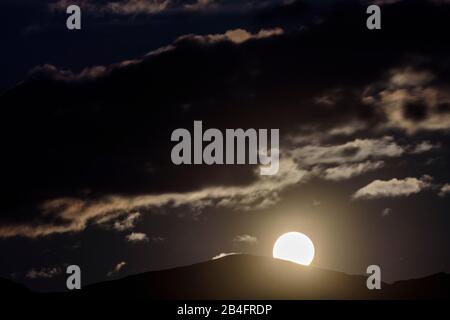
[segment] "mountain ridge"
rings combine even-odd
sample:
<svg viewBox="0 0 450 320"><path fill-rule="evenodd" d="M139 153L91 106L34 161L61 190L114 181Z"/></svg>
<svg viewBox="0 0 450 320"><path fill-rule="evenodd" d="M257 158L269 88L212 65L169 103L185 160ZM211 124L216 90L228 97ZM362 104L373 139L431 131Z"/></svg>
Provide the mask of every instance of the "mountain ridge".
<svg viewBox="0 0 450 320"><path fill-rule="evenodd" d="M167 300L313 300L343 300L350 299L363 300L422 299L450 299L450 275L443 272L417 279L397 281L391 284L383 283L381 290L369 290L366 285L367 275L351 275L335 271L303 266L287 261L258 256L244 255L231 255L223 258L175 268L132 275L119 279L87 285L80 290L56 293L33 293L24 286L5 280L0 281L1 291L14 290L13 296L38 296L43 298L82 299L144 299Z"/></svg>

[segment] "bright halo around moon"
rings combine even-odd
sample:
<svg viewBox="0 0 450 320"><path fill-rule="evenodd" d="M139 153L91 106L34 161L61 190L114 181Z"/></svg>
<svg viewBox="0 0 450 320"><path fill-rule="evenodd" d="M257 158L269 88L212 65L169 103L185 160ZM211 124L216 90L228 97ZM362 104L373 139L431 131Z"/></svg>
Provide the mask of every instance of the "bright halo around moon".
<svg viewBox="0 0 450 320"><path fill-rule="evenodd" d="M298 232L291 232L284 234L278 238L274 245L273 252L273 258L285 260L308 266L313 261L315 253L315 249L313 243L310 238L303 234Z"/></svg>

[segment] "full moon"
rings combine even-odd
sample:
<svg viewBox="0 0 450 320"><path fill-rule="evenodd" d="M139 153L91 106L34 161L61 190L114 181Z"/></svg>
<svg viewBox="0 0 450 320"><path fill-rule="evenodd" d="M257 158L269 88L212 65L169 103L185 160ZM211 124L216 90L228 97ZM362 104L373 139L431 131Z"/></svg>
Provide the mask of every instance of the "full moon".
<svg viewBox="0 0 450 320"><path fill-rule="evenodd" d="M313 244L310 238L303 234L298 232L291 232L284 234L278 238L274 245L273 252L273 258L285 260L308 266L310 265L314 257L315 253L315 249Z"/></svg>

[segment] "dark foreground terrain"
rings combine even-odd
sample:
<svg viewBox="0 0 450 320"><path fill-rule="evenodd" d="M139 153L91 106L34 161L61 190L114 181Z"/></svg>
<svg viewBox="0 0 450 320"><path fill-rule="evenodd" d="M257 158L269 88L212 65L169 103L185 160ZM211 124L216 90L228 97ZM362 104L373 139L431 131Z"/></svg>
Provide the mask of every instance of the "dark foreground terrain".
<svg viewBox="0 0 450 320"><path fill-rule="evenodd" d="M244 255L233 255L220 259L183 267L161 271L149 272L128 277L118 280L89 285L76 292L43 294L33 293L23 286L6 280L0 280L0 291L10 297L26 297L74 299L80 298L93 299L111 298L116 299L222 299L383 299L450 299L450 275L442 273L423 278L397 282L393 284L382 284L382 290L368 290L366 286L366 277L324 270L312 267L304 267L293 263L269 258Z"/></svg>

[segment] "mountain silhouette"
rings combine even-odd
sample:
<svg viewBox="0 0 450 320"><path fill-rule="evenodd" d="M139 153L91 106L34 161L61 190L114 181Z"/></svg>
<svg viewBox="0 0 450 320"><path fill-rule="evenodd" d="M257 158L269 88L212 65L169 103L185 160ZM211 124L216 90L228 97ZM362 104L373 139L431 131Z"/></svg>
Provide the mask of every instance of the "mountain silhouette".
<svg viewBox="0 0 450 320"><path fill-rule="evenodd" d="M27 288L24 285L13 282L9 280L0 278L0 290L1 294L11 298L22 297L31 296L32 292Z"/></svg>
<svg viewBox="0 0 450 320"><path fill-rule="evenodd" d="M367 276L349 275L343 273L298 265L291 262L264 257L245 255L231 255L223 258L178 268L144 273L106 282L89 285L79 290L61 293L39 294L40 297L48 298L115 299L175 299L180 300L203 299L276 299L390 299L448 299L450 295L450 275L442 273L423 278L397 282L393 284L382 283L382 290L368 290L366 284ZM17 294L29 294L28 290L21 286L4 280L0 282L0 290L12 290Z"/></svg>

